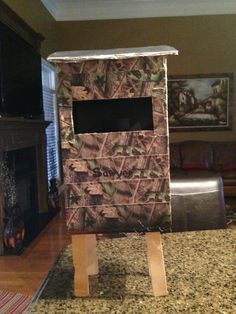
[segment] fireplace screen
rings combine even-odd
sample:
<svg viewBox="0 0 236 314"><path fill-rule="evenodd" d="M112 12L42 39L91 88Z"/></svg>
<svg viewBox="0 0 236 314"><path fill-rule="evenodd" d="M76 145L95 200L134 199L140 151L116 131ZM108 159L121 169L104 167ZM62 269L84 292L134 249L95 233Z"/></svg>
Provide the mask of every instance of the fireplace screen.
<svg viewBox="0 0 236 314"><path fill-rule="evenodd" d="M153 130L152 101L152 97L143 97L139 98L130 98L108 99L96 100L74 101L73 104L73 114L74 130L75 134L88 133L123 132L122 131L151 130Z"/></svg>

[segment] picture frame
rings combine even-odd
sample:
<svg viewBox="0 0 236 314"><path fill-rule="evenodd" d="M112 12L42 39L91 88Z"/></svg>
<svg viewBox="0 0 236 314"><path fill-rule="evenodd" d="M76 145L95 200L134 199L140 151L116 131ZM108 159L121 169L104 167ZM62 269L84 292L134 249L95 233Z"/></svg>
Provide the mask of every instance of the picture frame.
<svg viewBox="0 0 236 314"><path fill-rule="evenodd" d="M222 73L220 74L209 74L187 75L170 76L168 79L168 101L169 123L170 131L203 131L224 130L228 130L232 129L232 113L233 91L233 73Z"/></svg>

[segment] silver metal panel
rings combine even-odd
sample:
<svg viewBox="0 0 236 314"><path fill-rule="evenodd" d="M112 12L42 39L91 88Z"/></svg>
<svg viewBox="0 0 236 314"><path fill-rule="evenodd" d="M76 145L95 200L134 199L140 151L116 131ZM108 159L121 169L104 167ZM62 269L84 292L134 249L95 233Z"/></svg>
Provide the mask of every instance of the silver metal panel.
<svg viewBox="0 0 236 314"><path fill-rule="evenodd" d="M168 46L150 46L148 47L124 48L115 49L99 50L90 50L72 51L68 51L56 52L48 56L47 60L51 62L58 63L62 62L67 63L83 61L90 60L96 60L119 59L124 59L138 57L173 55L178 55L178 50L172 47Z"/></svg>

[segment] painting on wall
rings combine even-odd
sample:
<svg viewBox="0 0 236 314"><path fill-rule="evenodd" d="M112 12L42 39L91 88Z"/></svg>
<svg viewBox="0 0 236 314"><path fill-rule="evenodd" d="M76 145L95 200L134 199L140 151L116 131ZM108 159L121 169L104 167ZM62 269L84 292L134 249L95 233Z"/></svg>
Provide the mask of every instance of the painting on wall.
<svg viewBox="0 0 236 314"><path fill-rule="evenodd" d="M169 124L170 130L174 131L178 130L182 131L217 130L227 130L231 129L231 118L232 96L233 74L213 74L205 75L191 75L169 77L168 84L168 97L169 119Z"/></svg>

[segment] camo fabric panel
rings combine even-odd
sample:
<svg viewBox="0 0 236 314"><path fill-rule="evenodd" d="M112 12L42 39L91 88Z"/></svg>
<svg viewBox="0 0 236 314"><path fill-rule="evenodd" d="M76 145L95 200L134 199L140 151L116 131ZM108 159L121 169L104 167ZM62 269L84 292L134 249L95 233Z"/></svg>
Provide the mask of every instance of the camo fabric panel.
<svg viewBox="0 0 236 314"><path fill-rule="evenodd" d="M166 135L162 136L158 136L152 131L117 132L107 133L97 133L74 135L72 137L65 139L62 132L62 141L61 143L63 159L90 158L112 157L125 156L133 156L161 154L168 154L168 138Z"/></svg>
<svg viewBox="0 0 236 314"><path fill-rule="evenodd" d="M165 179L142 179L140 180L123 180L96 182L73 184L67 184L65 193L66 197L66 207L72 207L96 205L102 205L115 204L119 205L126 204L134 204L159 203L165 203L170 201L168 181Z"/></svg>
<svg viewBox="0 0 236 314"><path fill-rule="evenodd" d="M168 178L169 173L168 170L168 160L167 155L151 155L147 156L118 157L85 159L65 159L63 163L64 181L67 184L72 183L91 182L104 181L127 180L137 179L158 178Z"/></svg>
<svg viewBox="0 0 236 314"><path fill-rule="evenodd" d="M59 108L60 122L61 144L63 163L67 216L67 223L68 231L73 233L150 231L157 230L166 231L170 230L170 214L169 169L168 125L166 85L166 57L142 57L119 60L97 60L73 63L57 64L58 81L57 94ZM74 134L74 130L72 113L73 101L122 98L132 98L136 97L152 97L154 131L147 130L124 132Z"/></svg>
<svg viewBox="0 0 236 314"><path fill-rule="evenodd" d="M85 230L89 233L98 233L102 232L106 233L113 232L130 232L131 230L134 232L141 232L154 231L158 230L162 232L166 232L169 231L170 225L170 207L168 203L153 203L151 204L127 205L99 206L100 205L71 208L67 208L66 214L68 231L72 233L78 233L78 230ZM159 226L157 230L157 225Z"/></svg>

